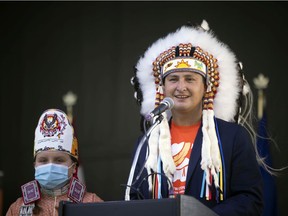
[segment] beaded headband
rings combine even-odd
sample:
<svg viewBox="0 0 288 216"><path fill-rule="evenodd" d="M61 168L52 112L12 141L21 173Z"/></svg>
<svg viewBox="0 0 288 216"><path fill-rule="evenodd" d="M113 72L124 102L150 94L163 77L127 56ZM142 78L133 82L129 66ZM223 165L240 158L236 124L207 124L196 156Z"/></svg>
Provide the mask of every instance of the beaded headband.
<svg viewBox="0 0 288 216"><path fill-rule="evenodd" d="M169 61L164 64L162 68L162 72L161 74L163 79L168 75L173 72L177 72L176 71L180 72L185 71L198 73L202 75L202 76L206 78L206 65L202 62L196 59L187 57L184 57L180 58L176 58Z"/></svg>

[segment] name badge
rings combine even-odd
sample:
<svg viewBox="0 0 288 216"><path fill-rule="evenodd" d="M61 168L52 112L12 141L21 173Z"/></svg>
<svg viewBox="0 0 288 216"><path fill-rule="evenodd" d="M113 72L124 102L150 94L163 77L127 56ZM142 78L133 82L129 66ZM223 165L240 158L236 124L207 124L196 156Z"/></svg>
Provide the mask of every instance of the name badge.
<svg viewBox="0 0 288 216"><path fill-rule="evenodd" d="M86 186L80 182L77 178L73 177L70 183L70 185L68 193L68 197L73 201L77 203L83 202L82 201L86 190Z"/></svg>
<svg viewBox="0 0 288 216"><path fill-rule="evenodd" d="M38 182L35 180L33 180L21 186L23 201L25 205L29 204L36 201L37 200L41 198Z"/></svg>

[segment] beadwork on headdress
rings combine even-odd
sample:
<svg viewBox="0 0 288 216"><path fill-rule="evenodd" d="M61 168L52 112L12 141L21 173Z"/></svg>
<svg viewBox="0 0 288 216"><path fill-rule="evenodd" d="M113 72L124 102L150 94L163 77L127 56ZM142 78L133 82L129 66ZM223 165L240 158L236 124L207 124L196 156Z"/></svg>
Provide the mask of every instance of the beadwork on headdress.
<svg viewBox="0 0 288 216"><path fill-rule="evenodd" d="M62 111L58 109L49 109L44 111L41 116L35 130L34 151L34 158L40 151L60 151L68 153L78 161L78 143L77 139L74 134L74 129L69 120L66 114Z"/></svg>

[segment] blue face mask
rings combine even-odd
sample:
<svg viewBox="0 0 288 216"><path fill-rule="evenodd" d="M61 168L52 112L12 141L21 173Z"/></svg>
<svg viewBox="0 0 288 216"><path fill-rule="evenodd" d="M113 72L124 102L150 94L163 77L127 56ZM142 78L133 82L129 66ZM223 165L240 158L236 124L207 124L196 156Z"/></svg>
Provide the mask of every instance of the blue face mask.
<svg viewBox="0 0 288 216"><path fill-rule="evenodd" d="M51 190L52 189L58 189L62 187L68 183L70 178L68 175L68 171L70 167L72 167L73 166L68 167L64 165L49 163L50 164L41 165L35 168L35 178L43 188Z"/></svg>

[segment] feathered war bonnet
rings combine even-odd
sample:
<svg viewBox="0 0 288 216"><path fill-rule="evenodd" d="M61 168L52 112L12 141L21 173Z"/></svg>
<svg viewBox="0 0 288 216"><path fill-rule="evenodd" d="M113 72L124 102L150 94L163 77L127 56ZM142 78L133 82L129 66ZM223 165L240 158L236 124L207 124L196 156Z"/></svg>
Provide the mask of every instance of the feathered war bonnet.
<svg viewBox="0 0 288 216"><path fill-rule="evenodd" d="M237 121L239 110L239 98L241 97L243 88L243 78L240 72L240 68L235 55L226 45L219 41L209 27L207 22L204 19L201 26L194 27L190 26L183 26L173 33L168 34L167 36L159 39L150 46L136 64L135 71L135 75L132 79L132 83L136 91L135 96L141 106L140 114L144 117L152 111L164 99L163 90L163 80L167 74L171 72L175 69L178 71L193 71L201 74L206 78L207 90L203 101L202 130L203 134L201 167L204 171L207 185L211 185L210 177L213 176L214 184L218 189L219 184L218 173L222 167L221 159L214 121L214 116L221 119L231 122ZM170 117L170 111L165 112L163 121L153 130L149 139L149 146L150 152L145 166L149 174L151 170L157 173L157 155L160 155L163 165L163 170L166 176L171 180L176 168L171 153L171 139L168 121ZM149 186L151 190L151 180Z"/></svg>

